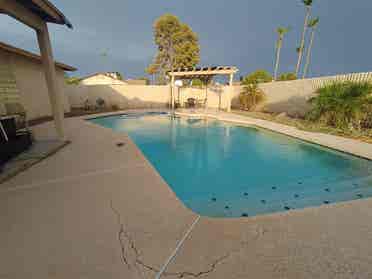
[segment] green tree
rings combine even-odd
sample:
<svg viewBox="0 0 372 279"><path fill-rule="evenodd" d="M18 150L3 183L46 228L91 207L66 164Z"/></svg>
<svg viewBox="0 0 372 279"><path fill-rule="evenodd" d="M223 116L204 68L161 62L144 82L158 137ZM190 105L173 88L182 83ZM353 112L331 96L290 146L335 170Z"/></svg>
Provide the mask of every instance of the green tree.
<svg viewBox="0 0 372 279"><path fill-rule="evenodd" d="M196 79L192 79L191 84L192 86L199 87L203 87L204 83L201 79L195 78Z"/></svg>
<svg viewBox="0 0 372 279"><path fill-rule="evenodd" d="M243 85L256 84L261 83L270 82L274 79L273 78L270 73L265 70L261 69L260 69L253 72L245 77L242 82Z"/></svg>
<svg viewBox="0 0 372 279"><path fill-rule="evenodd" d="M305 37L308 25L308 21L310 17L312 4L313 4L313 0L302 0L305 6L306 12L305 18L302 35L300 45L297 49L298 55L298 59L295 72L296 76L298 77L299 72L303 55L304 48L305 44Z"/></svg>
<svg viewBox="0 0 372 279"><path fill-rule="evenodd" d="M277 27L278 39L278 40L276 44L276 59L274 71L274 80L278 79L277 78L279 66L281 49L282 47L284 35L290 31L290 28L279 27L278 29Z"/></svg>
<svg viewBox="0 0 372 279"><path fill-rule="evenodd" d="M71 85L78 85L80 83L81 79L82 78L76 77L71 77L67 74L65 72L64 77L65 83Z"/></svg>
<svg viewBox="0 0 372 279"><path fill-rule="evenodd" d="M123 75L121 73L117 72L116 71L116 75L119 80L124 80Z"/></svg>
<svg viewBox="0 0 372 279"><path fill-rule="evenodd" d="M182 23L176 16L169 14L165 14L159 18L153 23L155 43L157 45L158 51L153 62L146 70L147 73L152 75L157 74L160 83L164 83L166 78L166 72L177 68L194 67L199 63L200 57L200 49L197 34L193 32L191 28L186 24Z"/></svg>
<svg viewBox="0 0 372 279"><path fill-rule="evenodd" d="M319 21L319 17L316 18L312 19L311 19L308 24L308 28L312 29L311 30L311 36L309 46L307 52L306 62L305 65L303 73L303 79L306 77L310 63L311 54L314 38L316 29L318 25Z"/></svg>
<svg viewBox="0 0 372 279"><path fill-rule="evenodd" d="M291 73L292 72L288 73L283 73L279 76L278 80L281 81L296 80L297 78L295 74L296 73Z"/></svg>

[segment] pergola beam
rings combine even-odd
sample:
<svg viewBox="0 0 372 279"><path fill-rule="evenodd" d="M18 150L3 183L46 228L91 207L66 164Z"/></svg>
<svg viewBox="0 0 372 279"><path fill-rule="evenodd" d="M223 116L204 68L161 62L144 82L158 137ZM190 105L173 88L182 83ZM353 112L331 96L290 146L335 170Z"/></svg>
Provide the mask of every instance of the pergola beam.
<svg viewBox="0 0 372 279"><path fill-rule="evenodd" d="M205 80L207 84L214 76L219 75L229 75L229 87L226 94L227 96L227 111L230 112L231 110L231 97L233 89L233 75L239 71L236 67L214 66L215 67L194 68L180 69L176 69L167 73L171 78L171 99L172 109L174 109L174 104L175 100L174 95L175 78L182 79L194 79L199 78L197 79ZM208 86L206 85L206 109L208 105Z"/></svg>
<svg viewBox="0 0 372 279"><path fill-rule="evenodd" d="M238 69L234 68L230 68L232 69L224 69L218 70L220 69L210 70L212 69L204 70L184 71L172 71L167 74L170 76L195 78L195 76L208 76L213 75L211 76L220 75L227 75L234 74L238 72Z"/></svg>

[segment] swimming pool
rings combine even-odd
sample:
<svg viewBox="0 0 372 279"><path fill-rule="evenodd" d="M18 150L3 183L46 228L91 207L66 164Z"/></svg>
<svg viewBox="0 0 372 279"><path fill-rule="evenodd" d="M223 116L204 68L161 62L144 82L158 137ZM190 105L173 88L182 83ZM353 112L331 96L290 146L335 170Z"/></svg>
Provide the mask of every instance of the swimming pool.
<svg viewBox="0 0 372 279"><path fill-rule="evenodd" d="M127 133L153 165L183 203L198 214L211 217L231 217L250 216L315 206L363 198L372 196L372 162L359 158L272 132L251 127L245 127L214 120L173 117L167 114L153 113L146 113L96 118L89 121L120 132Z"/></svg>

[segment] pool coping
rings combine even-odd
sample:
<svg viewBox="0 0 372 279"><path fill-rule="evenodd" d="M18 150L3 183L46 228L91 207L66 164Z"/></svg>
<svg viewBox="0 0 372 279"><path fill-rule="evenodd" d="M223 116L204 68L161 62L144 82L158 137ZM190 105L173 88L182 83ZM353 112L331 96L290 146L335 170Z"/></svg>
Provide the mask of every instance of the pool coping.
<svg viewBox="0 0 372 279"><path fill-rule="evenodd" d="M246 127L254 127L267 130L310 143L341 152L367 160L372 161L372 144L348 138L317 132L304 131L294 127L283 124L276 123L271 121L253 118L232 113L220 112L207 112L203 113L199 112L191 112L191 113L175 111L175 115L182 116L214 119L219 121L233 123L237 125L242 125ZM86 120L90 120L98 118L130 114L152 112L164 112L171 113L171 111L166 109L152 109L138 110L135 109L131 110L127 110L104 113L100 113L87 116L83 116L77 117ZM370 150L356 150L354 146L359 145ZM335 144L331 143L326 141L333 141L338 142Z"/></svg>
<svg viewBox="0 0 372 279"><path fill-rule="evenodd" d="M175 114L181 116L209 118L236 124L264 129L284 135L310 143L341 152L364 159L371 161L372 159L372 144L356 140L338 136L322 133L318 133L299 130L298 128L265 120L258 119L239 115L232 113L223 113L225 112L213 113L208 112L206 113L195 113L175 112ZM369 148L370 150L356 150L355 145L363 146L365 149ZM328 142L334 140L336 144Z"/></svg>

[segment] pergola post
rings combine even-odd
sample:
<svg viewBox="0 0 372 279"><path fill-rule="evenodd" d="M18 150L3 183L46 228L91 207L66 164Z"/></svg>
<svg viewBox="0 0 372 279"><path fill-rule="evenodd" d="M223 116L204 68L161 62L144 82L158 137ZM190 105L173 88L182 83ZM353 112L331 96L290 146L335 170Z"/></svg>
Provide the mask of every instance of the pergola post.
<svg viewBox="0 0 372 279"><path fill-rule="evenodd" d="M50 39L47 25L44 21L40 30L36 30L37 34L38 42L43 63L45 75L48 91L53 116L58 136L60 140L65 140L64 125L64 106L62 97L62 93L59 86L58 86L55 67Z"/></svg>
<svg viewBox="0 0 372 279"><path fill-rule="evenodd" d="M174 92L175 90L174 91L175 83L175 78L173 74L171 77L171 105L173 112L175 108Z"/></svg>
<svg viewBox="0 0 372 279"><path fill-rule="evenodd" d="M229 86L227 94L227 112L230 112L231 110L231 98L233 91L232 93L233 89L233 74L230 74L229 77Z"/></svg>

